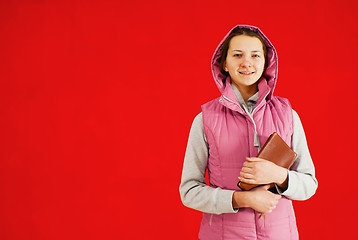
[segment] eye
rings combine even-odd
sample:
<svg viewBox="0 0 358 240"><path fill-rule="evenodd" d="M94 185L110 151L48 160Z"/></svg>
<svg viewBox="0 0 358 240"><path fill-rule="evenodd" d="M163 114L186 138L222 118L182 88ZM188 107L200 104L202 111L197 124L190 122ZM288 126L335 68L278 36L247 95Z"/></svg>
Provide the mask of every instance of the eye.
<svg viewBox="0 0 358 240"><path fill-rule="evenodd" d="M243 55L241 54L237 53L232 56L236 57L241 57Z"/></svg>
<svg viewBox="0 0 358 240"><path fill-rule="evenodd" d="M261 57L260 56L259 54L253 54L252 57L257 58Z"/></svg>

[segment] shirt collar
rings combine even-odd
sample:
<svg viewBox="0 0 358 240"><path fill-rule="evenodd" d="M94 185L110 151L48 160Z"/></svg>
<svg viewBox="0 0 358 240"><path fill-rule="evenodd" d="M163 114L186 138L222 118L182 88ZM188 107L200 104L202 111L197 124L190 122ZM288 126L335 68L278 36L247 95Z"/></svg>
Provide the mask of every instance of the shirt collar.
<svg viewBox="0 0 358 240"><path fill-rule="evenodd" d="M256 104L259 98L259 91L258 91L248 99L247 104L245 102L240 92L235 85L231 82L231 86L238 102L239 102L240 106L244 106L243 105L249 108L253 108Z"/></svg>

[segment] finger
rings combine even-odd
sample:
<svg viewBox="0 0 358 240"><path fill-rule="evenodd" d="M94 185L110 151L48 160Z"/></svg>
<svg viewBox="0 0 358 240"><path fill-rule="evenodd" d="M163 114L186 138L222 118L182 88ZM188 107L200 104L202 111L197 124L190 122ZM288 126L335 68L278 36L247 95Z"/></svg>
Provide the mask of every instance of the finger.
<svg viewBox="0 0 358 240"><path fill-rule="evenodd" d="M279 200L281 197L281 195L277 194L275 194L275 199Z"/></svg>
<svg viewBox="0 0 358 240"><path fill-rule="evenodd" d="M267 160L262 158L254 157L246 157L246 159L247 161L252 163L257 162L271 162Z"/></svg>
<svg viewBox="0 0 358 240"><path fill-rule="evenodd" d="M246 173L251 173L252 175L252 169L248 167L243 167L241 170L241 172Z"/></svg>
<svg viewBox="0 0 358 240"><path fill-rule="evenodd" d="M244 183L252 184L256 184L256 181L252 179L250 179L239 177L239 180Z"/></svg>
<svg viewBox="0 0 358 240"><path fill-rule="evenodd" d="M254 175L250 174L251 173L240 172L240 177L247 179L254 179Z"/></svg>
<svg viewBox="0 0 358 240"><path fill-rule="evenodd" d="M241 181L241 179L246 181L249 180L254 180L255 178L253 175L244 173L240 173L240 176L238 177Z"/></svg>
<svg viewBox="0 0 358 240"><path fill-rule="evenodd" d="M255 162L262 161L265 159L254 157L246 157L246 160L250 162Z"/></svg>
<svg viewBox="0 0 358 240"><path fill-rule="evenodd" d="M251 162L245 161L243 165L243 167L245 167L252 168L253 166L253 162Z"/></svg>

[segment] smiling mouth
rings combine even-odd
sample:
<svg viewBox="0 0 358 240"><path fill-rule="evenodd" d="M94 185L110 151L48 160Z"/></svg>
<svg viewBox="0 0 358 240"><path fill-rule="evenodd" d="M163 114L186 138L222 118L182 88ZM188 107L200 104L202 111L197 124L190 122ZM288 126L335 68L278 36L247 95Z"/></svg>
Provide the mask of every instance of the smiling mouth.
<svg viewBox="0 0 358 240"><path fill-rule="evenodd" d="M239 71L240 74L247 75L253 74L255 72L247 71Z"/></svg>

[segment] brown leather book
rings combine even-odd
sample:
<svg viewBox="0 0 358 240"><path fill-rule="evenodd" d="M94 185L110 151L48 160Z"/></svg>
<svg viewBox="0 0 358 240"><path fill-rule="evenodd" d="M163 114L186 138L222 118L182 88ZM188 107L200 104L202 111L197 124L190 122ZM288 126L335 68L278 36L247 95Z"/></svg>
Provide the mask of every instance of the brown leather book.
<svg viewBox="0 0 358 240"><path fill-rule="evenodd" d="M263 146L257 156L258 157L272 162L279 166L289 169L292 165L297 156L297 155L284 141L276 132L272 133ZM237 186L243 190L250 190L260 185L256 184L250 184L239 181Z"/></svg>

